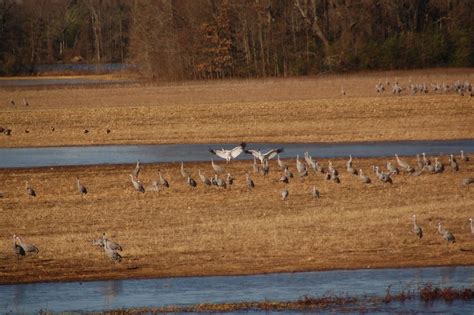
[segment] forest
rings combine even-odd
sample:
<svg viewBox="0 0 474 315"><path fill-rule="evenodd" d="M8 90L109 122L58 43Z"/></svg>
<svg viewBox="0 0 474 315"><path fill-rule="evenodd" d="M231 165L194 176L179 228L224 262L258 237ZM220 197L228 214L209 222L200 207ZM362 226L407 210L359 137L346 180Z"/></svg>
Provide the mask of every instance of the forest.
<svg viewBox="0 0 474 315"><path fill-rule="evenodd" d="M459 0L198 0L0 0L0 76L34 74L40 65L80 63L97 65L115 63L135 65L141 76L158 80L216 79L232 77L296 76L332 72L440 67L472 67L474 63L474 1Z"/></svg>

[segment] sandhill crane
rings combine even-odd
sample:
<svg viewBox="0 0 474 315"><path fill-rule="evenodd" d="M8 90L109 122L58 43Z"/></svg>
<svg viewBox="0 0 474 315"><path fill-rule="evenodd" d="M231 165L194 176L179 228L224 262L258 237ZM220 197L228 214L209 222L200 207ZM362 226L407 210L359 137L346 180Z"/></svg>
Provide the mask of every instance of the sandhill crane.
<svg viewBox="0 0 474 315"><path fill-rule="evenodd" d="M140 171L140 164L139 160L137 160L136 165L133 171L132 170L132 175L136 178L138 178Z"/></svg>
<svg viewBox="0 0 474 315"><path fill-rule="evenodd" d="M439 222L438 225L438 232L442 235L443 239L447 242L446 245L448 246L449 243L455 243L455 238L453 234L449 231L443 228L441 224L441 222Z"/></svg>
<svg viewBox="0 0 474 315"><path fill-rule="evenodd" d="M89 132L89 130L88 129L84 129L83 132L84 134L88 134Z"/></svg>
<svg viewBox="0 0 474 315"><path fill-rule="evenodd" d="M310 153L306 152L305 153L304 157L307 164L310 167L316 172L318 171L318 165L309 154Z"/></svg>
<svg viewBox="0 0 474 315"><path fill-rule="evenodd" d="M466 155L464 155L464 151L462 149L460 152L461 156L460 154L460 160L466 162L468 162L470 160L468 156Z"/></svg>
<svg viewBox="0 0 474 315"><path fill-rule="evenodd" d="M187 170L184 169L184 164L182 161L181 164L180 171L183 178L186 178L190 176Z"/></svg>
<svg viewBox="0 0 474 315"><path fill-rule="evenodd" d="M288 177L289 178L293 178L293 173L287 168L289 167L285 167L284 171L284 175Z"/></svg>
<svg viewBox="0 0 474 315"><path fill-rule="evenodd" d="M444 171L444 166L441 161L439 161L438 157L435 157L434 172L436 173L440 173Z"/></svg>
<svg viewBox="0 0 474 315"><path fill-rule="evenodd" d="M424 166L424 164L422 160L421 159L419 154L416 154L417 161L417 165L419 169L422 169Z"/></svg>
<svg viewBox="0 0 474 315"><path fill-rule="evenodd" d="M398 154L395 154L396 159L399 166L401 168L405 171L409 173L413 173L415 171L413 167L410 166L407 162L403 161L399 158Z"/></svg>
<svg viewBox="0 0 474 315"><path fill-rule="evenodd" d="M16 236L16 239L18 243L18 245L22 247L26 254L27 253L39 253L39 249L34 244L30 244L24 243L20 237L18 236Z"/></svg>
<svg viewBox="0 0 474 315"><path fill-rule="evenodd" d="M24 97L23 100L23 105L25 106L29 106L29 103L26 97Z"/></svg>
<svg viewBox="0 0 474 315"><path fill-rule="evenodd" d="M339 175L338 171L334 168L332 163L329 159L328 164L328 171L332 176L333 172L335 175Z"/></svg>
<svg viewBox="0 0 474 315"><path fill-rule="evenodd" d="M187 176L186 181L188 185L192 187L196 187L197 185L196 181L192 178L189 176ZM217 177L217 174L216 175Z"/></svg>
<svg viewBox="0 0 474 315"><path fill-rule="evenodd" d="M17 240L16 235L13 235L13 249L15 253L17 256L17 258L21 256L25 256L26 254L25 250L17 243Z"/></svg>
<svg viewBox="0 0 474 315"><path fill-rule="evenodd" d="M287 200L289 194L288 189L287 191L286 189L282 191L281 194L282 200L285 200L283 201Z"/></svg>
<svg viewBox="0 0 474 315"><path fill-rule="evenodd" d="M269 166L268 160L264 160L263 164L262 162L261 172L264 177L266 177L268 174L270 169Z"/></svg>
<svg viewBox="0 0 474 315"><path fill-rule="evenodd" d="M92 244L93 246L104 247L104 238L103 236L97 239L93 239L92 241Z"/></svg>
<svg viewBox="0 0 474 315"><path fill-rule="evenodd" d="M228 173L226 178L225 182L228 188L230 189L233 184L234 180L235 180L234 177L232 177L230 173Z"/></svg>
<svg viewBox="0 0 474 315"><path fill-rule="evenodd" d="M246 173L246 184L248 189L250 190L254 188L255 186L253 181L250 177L248 173Z"/></svg>
<svg viewBox="0 0 474 315"><path fill-rule="evenodd" d="M469 217L470 225L471 234L474 235L474 227L473 220L474 219L470 218Z"/></svg>
<svg viewBox="0 0 474 315"><path fill-rule="evenodd" d="M80 181L78 177L76 177L76 184L79 191L81 195L82 196L88 193L88 192L85 186L84 185L80 183Z"/></svg>
<svg viewBox="0 0 474 315"><path fill-rule="evenodd" d="M169 184L167 180L163 177L161 171L158 171L159 175L159 182L162 187L164 187L169 188Z"/></svg>
<svg viewBox="0 0 474 315"><path fill-rule="evenodd" d="M224 171L223 167L221 167L221 166L214 163L213 159L211 159L211 165L213 169L216 174L219 173L223 173Z"/></svg>
<svg viewBox="0 0 474 315"><path fill-rule="evenodd" d="M281 182L287 184L289 183L289 180L287 176L286 175L282 175L279 180Z"/></svg>
<svg viewBox="0 0 474 315"><path fill-rule="evenodd" d="M106 129L106 134L108 134L112 131L110 129Z"/></svg>
<svg viewBox="0 0 474 315"><path fill-rule="evenodd" d="M351 164L351 166L347 166L346 169L348 173L354 175L358 175L358 171L354 168L352 166Z"/></svg>
<svg viewBox="0 0 474 315"><path fill-rule="evenodd" d="M304 177L308 176L308 174L307 167L304 165L303 164L303 168L301 172L299 172L299 176L302 180L303 178Z"/></svg>
<svg viewBox="0 0 474 315"><path fill-rule="evenodd" d="M226 188L226 182L220 178L219 178L217 174L215 174L214 179L215 185L219 187Z"/></svg>
<svg viewBox="0 0 474 315"><path fill-rule="evenodd" d="M10 104L14 106L16 105L14 99L10 99Z"/></svg>
<svg viewBox="0 0 474 315"><path fill-rule="evenodd" d="M319 190L316 189L316 186L313 186L311 192L311 196L312 194L313 198L318 199L320 198L320 194Z"/></svg>
<svg viewBox="0 0 474 315"><path fill-rule="evenodd" d="M200 179L206 186L210 186L211 184L211 182L209 178L208 178L203 174L202 174L200 169L198 169L198 175Z"/></svg>
<svg viewBox="0 0 474 315"><path fill-rule="evenodd" d="M137 178L136 181L131 173L130 175L131 181L135 190L141 193L145 193L145 190L143 185Z"/></svg>
<svg viewBox="0 0 474 315"><path fill-rule="evenodd" d="M422 155L423 159L423 163L425 167L432 164L431 163L431 162L429 158L427 158L425 152L423 152Z"/></svg>
<svg viewBox="0 0 474 315"><path fill-rule="evenodd" d="M50 126L50 131L53 132L55 131L55 127L54 126Z"/></svg>
<svg viewBox="0 0 474 315"><path fill-rule="evenodd" d="M296 160L296 167L299 174L304 173L305 169L306 169L304 165L299 159L299 155L297 155Z"/></svg>
<svg viewBox="0 0 474 315"><path fill-rule="evenodd" d="M393 184L393 182L391 178L388 174L386 174L379 172L379 168L377 165L375 168L376 174L379 180L383 182L384 183L388 183Z"/></svg>
<svg viewBox="0 0 474 315"><path fill-rule="evenodd" d="M217 150L213 149L209 149L209 152L218 156L224 159L228 162L232 159L234 159L241 154L244 150L246 146L246 143L242 142L240 145L232 149L228 150L223 149Z"/></svg>
<svg viewBox="0 0 474 315"><path fill-rule="evenodd" d="M159 181L155 180L154 179L151 183L151 187L153 191L158 192L159 190Z"/></svg>
<svg viewBox="0 0 474 315"><path fill-rule="evenodd" d="M253 163L253 172L256 173L260 173L260 167L257 163L257 161L255 157L253 157L254 162Z"/></svg>
<svg viewBox="0 0 474 315"><path fill-rule="evenodd" d="M341 88L341 95L344 96L346 95L346 91L344 89L342 85Z"/></svg>
<svg viewBox="0 0 474 315"><path fill-rule="evenodd" d="M283 147L279 149L272 149L270 150L265 153L263 153L259 150L245 150L244 152L248 154L251 154L258 159L259 159L262 164L263 164L264 160L269 160L273 158L278 154L284 151Z"/></svg>
<svg viewBox="0 0 474 315"><path fill-rule="evenodd" d="M26 191L28 195L32 197L36 197L37 196L35 191L31 186L29 182L30 181L26 181Z"/></svg>
<svg viewBox="0 0 474 315"><path fill-rule="evenodd" d="M421 239L423 237L423 233L422 229L416 222L416 214L413 214L413 231L418 238Z"/></svg>
<svg viewBox="0 0 474 315"><path fill-rule="evenodd" d="M399 169L394 166L394 165L390 163L392 162L387 162L386 167L387 165L387 168L391 175L398 175L399 173Z"/></svg>
<svg viewBox="0 0 474 315"><path fill-rule="evenodd" d="M104 241L104 251L107 256L114 261L120 262L122 260L122 256L116 251L111 248L110 247L109 241L105 238Z"/></svg>
<svg viewBox="0 0 474 315"><path fill-rule="evenodd" d="M362 182L362 183L366 183L367 184L371 183L371 179L368 176L364 175L362 169L359 169L359 177Z"/></svg>
<svg viewBox="0 0 474 315"><path fill-rule="evenodd" d="M340 182L340 180L337 173L336 173L335 169L333 169L330 176L331 180L334 181L334 182L339 184Z"/></svg>
<svg viewBox="0 0 474 315"><path fill-rule="evenodd" d="M467 186L473 183L474 183L474 178L472 177L466 177L468 178L464 178L462 181L462 185Z"/></svg>
<svg viewBox="0 0 474 315"><path fill-rule="evenodd" d="M353 159L352 160L352 155L349 155L349 159L350 160L346 161L346 168L348 168L352 167L352 163Z"/></svg>
<svg viewBox="0 0 474 315"><path fill-rule="evenodd" d="M105 246L106 241L107 243L109 248L115 251L121 251L123 250L121 246L117 243L108 239L106 236L106 235L105 231L102 236L102 242Z"/></svg>
<svg viewBox="0 0 474 315"><path fill-rule="evenodd" d="M286 168L287 166L284 162L280 160L279 154L277 154L277 161L278 165L282 170ZM254 156L254 161L256 161L256 159Z"/></svg>
<svg viewBox="0 0 474 315"><path fill-rule="evenodd" d="M449 158L449 160L451 167L453 171L459 171L459 166L456 159L452 153Z"/></svg>

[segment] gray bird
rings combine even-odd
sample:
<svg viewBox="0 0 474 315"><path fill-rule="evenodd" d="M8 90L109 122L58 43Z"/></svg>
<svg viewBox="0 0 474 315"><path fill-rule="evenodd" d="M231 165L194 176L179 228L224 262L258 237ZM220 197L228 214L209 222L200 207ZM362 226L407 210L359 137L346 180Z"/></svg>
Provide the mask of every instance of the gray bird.
<svg viewBox="0 0 474 315"><path fill-rule="evenodd" d="M280 160L279 154L277 154L277 161L279 168L283 170L284 169L288 166L284 163L284 162ZM255 160L256 160L255 156L254 159Z"/></svg>
<svg viewBox="0 0 474 315"><path fill-rule="evenodd" d="M230 186L232 186L235 179L234 180L234 176L233 178L230 173L228 173L225 181L227 187L230 188L232 187Z"/></svg>
<svg viewBox="0 0 474 315"><path fill-rule="evenodd" d="M81 195L82 196L87 194L88 192L86 188L80 181L78 177L76 177L76 181L77 187Z"/></svg>
<svg viewBox="0 0 474 315"><path fill-rule="evenodd" d="M318 199L320 198L320 194L319 190L316 189L316 186L313 186L311 192L311 193L313 197L313 198Z"/></svg>
<svg viewBox="0 0 474 315"><path fill-rule="evenodd" d="M25 106L29 106L29 103L26 97L24 97L23 100L23 105Z"/></svg>
<svg viewBox="0 0 474 315"><path fill-rule="evenodd" d="M460 161L461 160L465 162L468 162L470 160L468 156L466 155L464 155L464 151L462 150L459 152L461 153L460 157Z"/></svg>
<svg viewBox="0 0 474 315"><path fill-rule="evenodd" d="M398 155L399 154L395 154L396 159L398 164L400 168L406 172L411 173L412 173L416 170L406 162L401 160Z"/></svg>
<svg viewBox="0 0 474 315"><path fill-rule="evenodd" d="M377 178L384 183L388 183L393 184L393 182L391 178L388 174L381 173L378 166L375 167Z"/></svg>
<svg viewBox="0 0 474 315"><path fill-rule="evenodd" d="M246 173L246 184L248 189L251 190L255 187L253 180L251 179L248 173Z"/></svg>
<svg viewBox="0 0 474 315"><path fill-rule="evenodd" d="M289 183L289 180L287 176L286 175L282 175L279 180L281 182L287 184Z"/></svg>
<svg viewBox="0 0 474 315"><path fill-rule="evenodd" d="M210 186L211 184L211 180L208 178L203 174L202 174L200 169L198 169L198 175L200 179L206 186Z"/></svg>
<svg viewBox="0 0 474 315"><path fill-rule="evenodd" d="M215 185L219 187L226 188L226 182L220 178L219 178L217 174L215 174L214 179Z"/></svg>
<svg viewBox="0 0 474 315"><path fill-rule="evenodd" d="M137 160L136 165L133 171L132 170L132 175L136 178L138 178L140 171L141 167L140 169L140 164L139 160Z"/></svg>
<svg viewBox="0 0 474 315"><path fill-rule="evenodd" d="M253 163L253 173L260 173L260 167L257 163L256 157L253 157L254 162Z"/></svg>
<svg viewBox="0 0 474 315"><path fill-rule="evenodd" d="M188 175L186 179L187 184L192 187L196 187L197 185L196 181Z"/></svg>
<svg viewBox="0 0 474 315"><path fill-rule="evenodd" d="M122 260L122 256L116 251L111 248L108 240L106 239L104 239L104 251L107 256L114 261L119 262Z"/></svg>
<svg viewBox="0 0 474 315"><path fill-rule="evenodd" d="M447 247L449 243L455 243L455 238L453 234L449 231L443 228L440 221L438 224L438 230L439 234L441 234L443 238L447 243L446 242Z"/></svg>
<svg viewBox="0 0 474 315"><path fill-rule="evenodd" d="M36 197L37 196L35 191L31 186L29 182L30 181L26 181L26 191L28 195L32 197Z"/></svg>
<svg viewBox="0 0 474 315"><path fill-rule="evenodd" d="M285 200L283 201L287 200L289 194L288 189L287 191L286 189L282 191L281 194L282 200Z"/></svg>
<svg viewBox="0 0 474 315"><path fill-rule="evenodd" d="M39 249L34 244L30 244L24 243L20 237L18 236L16 236L16 240L19 246L21 246L25 253L39 253Z"/></svg>
<svg viewBox="0 0 474 315"><path fill-rule="evenodd" d="M219 165L214 163L213 159L211 159L211 165L213 169L216 174L223 173L224 171L223 167L222 167Z"/></svg>
<svg viewBox="0 0 474 315"><path fill-rule="evenodd" d="M474 183L474 178L472 177L466 177L468 178L464 178L462 181L462 185L467 186L473 183Z"/></svg>
<svg viewBox="0 0 474 315"><path fill-rule="evenodd" d="M459 166L456 159L452 153L449 158L449 160L451 167L453 171L459 171Z"/></svg>
<svg viewBox="0 0 474 315"><path fill-rule="evenodd" d="M362 183L366 183L367 184L371 183L371 179L368 176L364 175L362 169L359 169L359 177L362 182Z"/></svg>
<svg viewBox="0 0 474 315"><path fill-rule="evenodd" d="M130 174L131 181L135 190L141 193L145 193L145 190L143 185L139 180L134 178L132 174Z"/></svg>
<svg viewBox="0 0 474 315"><path fill-rule="evenodd" d="M413 217L413 231L418 238L421 239L423 237L423 233L422 229L416 222L416 214L414 214Z"/></svg>
<svg viewBox="0 0 474 315"><path fill-rule="evenodd" d="M17 258L21 256L25 256L26 254L25 250L17 243L17 240L16 235L13 235L13 249L15 253L17 256Z"/></svg>
<svg viewBox="0 0 474 315"><path fill-rule="evenodd" d="M102 236L102 242L105 246L106 241L107 243L109 248L115 251L121 251L123 250L121 246L117 243L108 239L106 236L106 235L105 231Z"/></svg>
<svg viewBox="0 0 474 315"><path fill-rule="evenodd" d="M190 176L188 171L184 169L184 164L182 161L181 164L180 171L183 178L186 178Z"/></svg>
<svg viewBox="0 0 474 315"><path fill-rule="evenodd" d="M164 187L169 188L169 184L167 180L163 177L161 171L159 171L159 182L162 187Z"/></svg>

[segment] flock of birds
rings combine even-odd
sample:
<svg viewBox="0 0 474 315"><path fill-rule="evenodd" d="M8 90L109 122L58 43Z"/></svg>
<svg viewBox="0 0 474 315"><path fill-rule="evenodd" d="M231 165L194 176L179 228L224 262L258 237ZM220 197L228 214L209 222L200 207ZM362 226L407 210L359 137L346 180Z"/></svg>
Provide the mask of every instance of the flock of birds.
<svg viewBox="0 0 474 315"><path fill-rule="evenodd" d="M246 143L242 143L232 149L209 149L210 153L223 159L228 163L243 153L253 155L252 172L260 174L265 177L270 173L269 160L276 158L281 174L278 181L285 184L285 188L281 192L281 199L285 201L290 197L286 186L294 176L286 162L280 159L279 154L285 150L283 148L273 149L263 153L259 150L246 149ZM393 184L393 177L402 171L413 176L419 176L425 172L435 174L444 172L448 166L455 172L459 170L459 163L457 158L451 153L448 158L448 163L446 167L437 156L433 163L426 154L416 155L417 161L416 166L412 166L395 154L397 165L387 162L385 171L375 164L371 167L376 179L385 184ZM302 160L296 155L296 168L297 176L302 180L307 176L309 171L322 174L325 180L340 184L339 172L333 165L330 160L325 168L306 151ZM211 160L211 165L215 175L209 178L198 168L198 174L201 185L208 186L214 185L221 188L229 188L233 185L234 177L228 172L224 179L218 176L225 173L223 167ZM92 241L93 245L102 247L106 255L115 261L121 261L122 257L119 253L122 249L120 245L107 239L104 232L101 238ZM345 164L347 173L357 177L363 185L372 183L372 179L360 169L354 168L353 159L351 154ZM24 243L19 236L13 235L15 253L19 256L23 256L28 253L38 253L38 248L34 245ZM135 166L129 175L134 190L144 194L147 190L139 178L141 166L138 160ZM169 181L158 170L158 179L152 181L149 187L154 191L170 188ZM186 184L193 188L199 185L189 171L185 169L183 161L181 163L180 172ZM438 223L438 232L448 244L455 242L455 236ZM413 215L414 233L419 238L423 238L423 230L416 220L416 215ZM249 171L245 173L247 190L251 191L255 186ZM87 195L88 190L76 177L76 186L81 196ZM28 180L26 186L27 196L34 197L38 196ZM319 199L321 194L314 184L310 191L312 198ZM468 186L474 182L474 177L467 177L462 180L461 185ZM469 162L470 158L461 149L459 160L465 162ZM474 233L473 219L469 219L471 223L471 233Z"/></svg>

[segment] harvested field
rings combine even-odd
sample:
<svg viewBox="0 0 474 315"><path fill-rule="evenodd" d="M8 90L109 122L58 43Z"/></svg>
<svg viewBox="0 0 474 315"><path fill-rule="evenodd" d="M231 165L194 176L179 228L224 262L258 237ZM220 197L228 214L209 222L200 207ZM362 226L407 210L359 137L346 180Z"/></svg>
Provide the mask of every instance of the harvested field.
<svg viewBox="0 0 474 315"><path fill-rule="evenodd" d="M448 94L431 92L425 95L413 95L408 91L404 91L401 96L394 96L388 91L378 96L373 86L388 77L392 83L396 80L405 88L411 83L452 83L457 80L474 82L474 72L470 69L437 69L433 70L366 73L337 76L333 75L309 78L253 80L236 80L217 82L198 82L151 86L130 85L125 87L41 88L0 89L0 126L12 130L11 136L0 135L0 147L84 145L101 144L215 143L224 142L329 142L352 141L415 140L474 138L474 102L470 96L461 96L454 92ZM22 97L27 97L30 104L27 108L21 104ZM17 106L9 105L10 98L16 100ZM346 91L346 95L341 95L341 86Z"/></svg>
<svg viewBox="0 0 474 315"><path fill-rule="evenodd" d="M179 164L144 165L140 176L146 186L156 177L159 168L170 181L170 190L141 194L133 190L128 175L132 169L132 165L0 170L0 178L4 195L0 202L0 283L129 278L200 275L220 275L332 269L456 265L474 265L474 247L468 221L474 207L473 188L460 186L461 179L474 173L474 163L461 163L459 173L448 170L441 174L423 174L417 177L405 174L395 175L392 186L380 183L369 170L372 164L384 165L387 159L354 159L354 167L365 169L374 182L368 186L360 183L358 178L345 172L345 160L332 160L340 172L341 184L325 181L321 174L311 174L302 181L296 178L288 184L289 200L282 201L279 194L285 186L277 181L280 173L274 160L270 164L272 170L267 179L252 173L256 186L251 192L245 186L245 172L251 172L251 163L247 161L234 161L224 166L236 179L234 186L227 190L199 185L193 189L180 177ZM124 260L120 263L111 262L101 250L92 246L91 241L103 232L122 245ZM40 248L39 254L17 259L13 253L11 237L15 232ZM439 221L456 236L456 243L447 245L436 231ZM197 172L200 168L209 176L211 172L210 163L190 163L184 165L198 181ZM419 223L425 231L421 241L413 234L412 213L417 213ZM90 192L82 198L75 185L77 175ZM30 181L38 196L34 198L27 196L24 187L26 179ZM309 192L314 184L321 191L321 198L315 201ZM413 157L406 157L408 161L415 165ZM294 169L294 160L286 162ZM320 160L326 166L328 160Z"/></svg>

